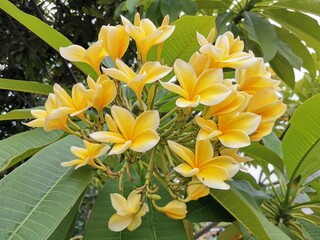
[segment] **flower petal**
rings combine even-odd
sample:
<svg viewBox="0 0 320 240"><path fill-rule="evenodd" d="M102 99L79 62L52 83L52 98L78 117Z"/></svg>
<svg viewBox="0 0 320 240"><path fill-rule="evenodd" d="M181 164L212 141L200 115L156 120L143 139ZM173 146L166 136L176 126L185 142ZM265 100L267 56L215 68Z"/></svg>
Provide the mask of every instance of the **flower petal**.
<svg viewBox="0 0 320 240"><path fill-rule="evenodd" d="M102 131L98 131L100 132L95 132L90 134L90 137L95 140L100 142L115 143L125 143L126 141L126 140L121 133L116 132Z"/></svg>
<svg viewBox="0 0 320 240"><path fill-rule="evenodd" d="M197 107L199 104L201 100L200 96L198 95L196 96L190 100L183 98L179 98L176 100L176 104L177 106L182 108L189 107Z"/></svg>
<svg viewBox="0 0 320 240"><path fill-rule="evenodd" d="M251 145L250 144L250 139L247 134L243 131L242 130L234 129L223 133L222 135L218 136L219 141L225 146L231 148L239 148L247 146Z"/></svg>
<svg viewBox="0 0 320 240"><path fill-rule="evenodd" d="M128 227L132 220L133 216L131 215L121 216L117 214L113 214L115 215L112 215L110 219L109 218L108 226L110 230L117 232L119 232L123 230Z"/></svg>
<svg viewBox="0 0 320 240"><path fill-rule="evenodd" d="M200 171L196 176L203 184L211 188L226 190L230 188L230 186L223 181L226 180L229 178L228 172L224 169L215 165L212 165L206 164Z"/></svg>
<svg viewBox="0 0 320 240"><path fill-rule="evenodd" d="M79 62L84 62L84 55L86 51L84 48L78 45L70 45L72 46L65 47L61 47L60 46L59 51L62 57L70 61Z"/></svg>
<svg viewBox="0 0 320 240"><path fill-rule="evenodd" d="M122 216L134 213L127 205L127 201L121 194L117 193L111 193L110 196L112 207L118 212L116 213Z"/></svg>
<svg viewBox="0 0 320 240"><path fill-rule="evenodd" d="M162 86L163 87L169 91L173 92L183 97L184 98L188 99L189 97L188 93L179 86L175 84L171 83L165 82L160 81L160 83Z"/></svg>
<svg viewBox="0 0 320 240"><path fill-rule="evenodd" d="M233 158L229 156L217 156L219 157L214 157L210 163L218 166L224 169L228 172L229 177L233 177L240 169L241 165Z"/></svg>
<svg viewBox="0 0 320 240"><path fill-rule="evenodd" d="M228 87L223 84L216 83L209 86L194 94L198 94L200 97L200 103L207 106L215 105L220 103L223 101L231 94L232 90Z"/></svg>
<svg viewBox="0 0 320 240"><path fill-rule="evenodd" d="M125 142L124 144L122 143L118 143L114 144L111 150L108 154L109 155L120 154L124 152L131 146L132 142L133 141L128 140L130 141Z"/></svg>
<svg viewBox="0 0 320 240"><path fill-rule="evenodd" d="M136 118L136 119L133 125L131 133L131 139L135 136L139 135L141 132L147 129L151 129L155 131L156 131L159 126L160 122L160 119L158 111L154 110L150 110L144 112Z"/></svg>
<svg viewBox="0 0 320 240"><path fill-rule="evenodd" d="M196 142L195 151L195 166L200 167L206 162L210 160L213 156L213 148L211 143L210 140L206 140L202 141L198 141Z"/></svg>
<svg viewBox="0 0 320 240"><path fill-rule="evenodd" d="M243 131L249 135L255 131L258 127L260 123L262 117L253 113L247 112L246 113L242 113L234 118L233 119L226 127L226 130L233 129L239 129ZM225 131L221 129L223 132Z"/></svg>
<svg viewBox="0 0 320 240"><path fill-rule="evenodd" d="M174 166L174 170L179 173L185 177L191 177L197 175L199 173L199 169L197 168L192 168L189 164L185 163L183 163L179 165L175 167Z"/></svg>
<svg viewBox="0 0 320 240"><path fill-rule="evenodd" d="M118 127L121 132L126 139L129 140L131 131L132 128L135 120L132 114L127 110L121 107L120 107L113 105L111 108L111 112L112 116Z"/></svg>
<svg viewBox="0 0 320 240"><path fill-rule="evenodd" d="M130 147L131 150L138 152L144 152L149 150L152 148L159 142L160 138L159 136L154 130L150 129L146 129L143 131L139 132L139 134L137 135L132 136L132 143Z"/></svg>
<svg viewBox="0 0 320 240"><path fill-rule="evenodd" d="M189 149L175 142L168 140L168 145L170 149L182 159L187 162L190 166L194 167L194 160L195 156L193 152Z"/></svg>
<svg viewBox="0 0 320 240"><path fill-rule="evenodd" d="M128 208L133 212L131 213L137 213L140 207L141 194L139 194L139 192L135 190L133 190L133 192L132 190L127 198L127 204Z"/></svg>
<svg viewBox="0 0 320 240"><path fill-rule="evenodd" d="M190 95L191 95L195 84L197 80L197 78L196 73L191 64L188 63L180 59L177 59L174 63L174 71L179 82L182 88L183 89Z"/></svg>
<svg viewBox="0 0 320 240"><path fill-rule="evenodd" d="M130 231L132 231L136 229L141 225L142 221L140 216L138 215L134 215L134 216L131 222L128 226L127 229Z"/></svg>

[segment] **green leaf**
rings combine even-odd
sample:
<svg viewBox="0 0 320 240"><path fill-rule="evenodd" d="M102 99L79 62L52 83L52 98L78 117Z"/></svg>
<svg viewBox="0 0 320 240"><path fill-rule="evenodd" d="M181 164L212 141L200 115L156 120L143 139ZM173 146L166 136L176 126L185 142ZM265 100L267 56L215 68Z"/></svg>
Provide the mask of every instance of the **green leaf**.
<svg viewBox="0 0 320 240"><path fill-rule="evenodd" d="M230 22L235 15L234 12L230 11L222 14L218 14L216 20L217 36L221 35L229 30L228 29L227 23L231 23Z"/></svg>
<svg viewBox="0 0 320 240"><path fill-rule="evenodd" d="M318 94L313 97L305 101L294 113L290 121L290 126L284 137L282 147L283 145L283 159L287 172L288 178L294 179L300 175L302 177L301 181L319 169L320 153L320 111L314 111L318 109L320 104L320 94Z"/></svg>
<svg viewBox="0 0 320 240"><path fill-rule="evenodd" d="M198 9L218 9L224 11L226 10L231 6L232 2L233 1L227 0L222 1L220 0L195 0L195 2L198 6Z"/></svg>
<svg viewBox="0 0 320 240"><path fill-rule="evenodd" d="M154 0L149 7L146 12L146 17L150 19L152 22L156 23L158 19L162 17L160 9L160 0Z"/></svg>
<svg viewBox="0 0 320 240"><path fill-rule="evenodd" d="M127 0L126 2L126 6L128 10L131 14L135 12L134 11L136 10L136 4L140 1L138 0Z"/></svg>
<svg viewBox="0 0 320 240"><path fill-rule="evenodd" d="M49 45L59 52L59 48L69 46L73 43L63 35L39 19L29 14L27 14L20 10L12 3L7 0L0 0L0 8L10 15L35 34L43 40ZM83 72L87 75L92 75L90 76L96 77L97 75L93 69L88 65L84 63L72 63L76 66Z"/></svg>
<svg viewBox="0 0 320 240"><path fill-rule="evenodd" d="M302 66L309 71L310 75L314 77L316 76L316 67L315 62L313 58L307 48L301 41L300 39L296 37L296 36L285 29L276 27L276 32L279 38L290 46L291 50L293 51L295 55L299 56L303 61Z"/></svg>
<svg viewBox="0 0 320 240"><path fill-rule="evenodd" d="M182 4L182 10L186 13L184 14L191 15L195 15L197 11L198 8L196 3L192 0L184 0Z"/></svg>
<svg viewBox="0 0 320 240"><path fill-rule="evenodd" d="M255 160L259 162L260 165L264 164L265 165L269 163L283 172L284 168L284 166L282 160L276 153L272 151L268 148L260 144L252 142L250 146L243 148L240 149L240 151L251 157Z"/></svg>
<svg viewBox="0 0 320 240"><path fill-rule="evenodd" d="M240 230L238 226L238 224L233 223L232 225L228 226L225 230L218 234L220 235L218 237L217 240L224 240L237 239L238 236L239 238Z"/></svg>
<svg viewBox="0 0 320 240"><path fill-rule="evenodd" d="M61 138L63 133L60 131L45 132L41 128L29 131L17 134L5 139L0 141L0 172L10 167L31 156L47 145L52 143L56 141Z"/></svg>
<svg viewBox="0 0 320 240"><path fill-rule="evenodd" d="M290 240L290 238L274 225L265 218L263 214L253 207L250 204L242 194L238 190L231 186L230 190L220 190L212 189L210 193L219 203L223 206L241 223L258 239L269 240Z"/></svg>
<svg viewBox="0 0 320 240"><path fill-rule="evenodd" d="M34 118L32 114L31 113L31 109L15 109L17 110L13 110L7 113L3 114L0 115L0 121L11 120L16 120L23 119Z"/></svg>
<svg viewBox="0 0 320 240"><path fill-rule="evenodd" d="M89 240L127 240L139 240L143 239L150 240L168 240L187 239L183 224L184 222L171 219L162 213L157 211L149 204L149 212L143 217L141 226L135 230L131 232L126 229L120 232L114 232L109 230L107 226L109 218L116 212L111 205L110 194L119 191L117 181L113 180L108 180L103 188L100 192L99 196L97 199L86 227L84 235L84 239ZM163 192L160 187L160 194L163 200L168 202L170 197L167 192Z"/></svg>
<svg viewBox="0 0 320 240"><path fill-rule="evenodd" d="M10 79L0 78L0 89L10 90L15 91L21 91L31 93L42 94L47 95L52 92L53 92L53 86L50 85L37 82L22 80L16 80Z"/></svg>
<svg viewBox="0 0 320 240"><path fill-rule="evenodd" d="M49 240L69 240L72 236L74 230L73 227L74 226L78 211L79 211L79 207L81 206L82 199L84 194L82 194L82 195L75 204L70 211L66 216L60 223L59 225L51 235L48 239Z"/></svg>
<svg viewBox="0 0 320 240"><path fill-rule="evenodd" d="M295 81L295 77L294 72L292 68L287 66L291 66L287 59L284 58L281 54L277 53L273 59L269 62L270 64L270 65L275 72L291 89L294 89Z"/></svg>
<svg viewBox="0 0 320 240"><path fill-rule="evenodd" d="M182 9L182 1L180 0L161 0L160 4L160 8L162 16L170 15L169 16L171 20L174 20L178 18L180 13Z"/></svg>
<svg viewBox="0 0 320 240"><path fill-rule="evenodd" d="M175 60L179 58L187 62L191 56L194 52L198 51L200 47L197 40L196 33L197 32L201 33L202 35L207 36L210 31L215 25L215 16L184 16L179 19L171 23L176 26L175 30L170 38L165 42L162 53L163 62L169 66L172 66ZM148 57L150 61L156 59L156 49L152 49Z"/></svg>
<svg viewBox="0 0 320 240"><path fill-rule="evenodd" d="M320 227L312 224L308 222L303 220L299 220L300 223L301 221L302 227L302 232L305 237L309 240L320 240ZM308 236L309 238L306 237Z"/></svg>
<svg viewBox="0 0 320 240"><path fill-rule="evenodd" d="M264 145L265 146L275 153L281 158L282 158L282 143L274 132L271 132L270 134L264 137L263 137L262 141Z"/></svg>
<svg viewBox="0 0 320 240"><path fill-rule="evenodd" d="M305 12L313 14L320 16L320 2L317 0L305 0L301 1L283 0L278 0L277 2L271 5L267 5L271 8L275 8L290 9L295 10L301 12Z"/></svg>
<svg viewBox="0 0 320 240"><path fill-rule="evenodd" d="M70 151L70 146L77 146L81 145L81 140L73 136L69 136L54 143L40 151L25 163L0 181L0 239L25 239L40 240L47 239L54 231L58 227L60 223L67 215L83 193L89 183L92 176L92 172L89 168L85 167L76 171L72 168L60 167L61 162L72 160L74 157Z"/></svg>
<svg viewBox="0 0 320 240"><path fill-rule="evenodd" d="M247 12L245 11L243 15L244 15L244 19L243 23L244 27L248 32L248 38L257 43L261 48L265 61L269 62L275 55L277 51L277 36L274 29L273 25L267 20L260 15L256 13L252 12Z"/></svg>
<svg viewBox="0 0 320 240"><path fill-rule="evenodd" d="M282 25L282 27L290 31L300 39L305 41L308 46L312 48L316 51L319 56L320 54L320 49L319 40L318 36L320 36L320 28L318 23L315 19L304 14L300 12L293 12L282 9L273 9L271 10L265 9L261 14L276 21L277 22Z"/></svg>
<svg viewBox="0 0 320 240"><path fill-rule="evenodd" d="M212 196L209 195L207 196L199 199L195 201L191 201L187 203L187 207L188 211L186 219L193 222L230 222L234 220L234 217L215 200Z"/></svg>
<svg viewBox="0 0 320 240"><path fill-rule="evenodd" d="M277 45L277 49L278 53L282 55L283 57L287 59L291 66L299 70L301 68L302 64L302 59L294 53L292 51L288 44L282 41L283 40L278 40Z"/></svg>

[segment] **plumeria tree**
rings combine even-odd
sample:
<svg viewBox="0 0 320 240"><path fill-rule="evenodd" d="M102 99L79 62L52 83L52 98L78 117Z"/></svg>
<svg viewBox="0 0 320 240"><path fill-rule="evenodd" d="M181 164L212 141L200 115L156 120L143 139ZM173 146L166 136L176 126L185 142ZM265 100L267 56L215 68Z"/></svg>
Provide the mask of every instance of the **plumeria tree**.
<svg viewBox="0 0 320 240"><path fill-rule="evenodd" d="M219 34L215 22L215 16L184 16L170 23L170 17L166 14L158 28L151 20L136 13L132 22L123 15L118 25L103 26L98 35L87 48L69 42L64 36L37 19L22 12L8 1L3 0L0 7L30 29L86 74L85 78L68 90L56 83L52 86L36 83L10 80L18 89L47 95L46 106L20 112L24 118L33 118L24 124L35 129L15 135L0 142L0 171L6 170L22 161L27 160L0 181L0 239L70 239L79 207L89 184L100 183L99 194L88 218L83 235L83 239L193 239L193 222L218 222L224 230L218 239L316 239L320 230L319 209L319 148L320 124L318 111L311 111L320 103L319 94L306 101L293 115L288 128L288 120L283 115L288 110L281 94L281 81L274 78L263 58L255 55L240 38L229 31ZM258 164L267 180L256 183L248 168ZM130 45L135 45L136 53L129 63L122 58ZM272 130L282 127L280 140ZM17 116L17 110L10 115Z"/></svg>

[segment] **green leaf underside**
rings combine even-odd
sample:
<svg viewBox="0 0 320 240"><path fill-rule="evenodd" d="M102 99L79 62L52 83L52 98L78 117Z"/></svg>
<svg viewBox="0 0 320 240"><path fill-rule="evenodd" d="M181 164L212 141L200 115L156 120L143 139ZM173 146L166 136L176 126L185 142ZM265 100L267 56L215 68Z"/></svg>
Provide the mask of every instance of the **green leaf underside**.
<svg viewBox="0 0 320 240"><path fill-rule="evenodd" d="M193 222L219 222L221 221L226 222L230 222L234 220L234 217L215 200L212 196L208 195L208 196L201 198L196 201L191 201L187 203L188 214L187 215L186 219Z"/></svg>
<svg viewBox="0 0 320 240"><path fill-rule="evenodd" d="M294 72L292 68L287 66L291 66L287 59L286 59L281 55L278 52L273 59L269 62L271 67L282 80L292 89L294 89L295 81L295 77Z"/></svg>
<svg viewBox="0 0 320 240"><path fill-rule="evenodd" d="M265 218L263 214L250 205L250 204L246 199L238 190L231 186L230 190L221 190L211 189L211 195L223 206L241 223L258 239L269 240L290 240L290 238L274 225Z"/></svg>
<svg viewBox="0 0 320 240"><path fill-rule="evenodd" d="M172 66L174 62L177 58L188 61L191 56L194 52L198 51L200 47L197 40L196 35L196 31L205 36L206 36L215 25L215 16L184 16L174 22L171 24L176 26L174 31L172 35L165 41L162 53L163 62L169 66ZM148 56L148 60L156 60L157 48L152 48Z"/></svg>
<svg viewBox="0 0 320 240"><path fill-rule="evenodd" d="M14 165L23 160L31 156L42 148L51 143L52 143L62 137L63 132L59 131L46 132L42 129L34 129L36 130L27 131L22 133L16 134L10 137L0 141L0 172L1 172L9 167Z"/></svg>
<svg viewBox="0 0 320 240"><path fill-rule="evenodd" d="M52 92L53 92L53 86L37 82L22 80L16 80L10 79L0 78L0 89L10 90L15 91L19 91L31 93L42 94L47 95Z"/></svg>
<svg viewBox="0 0 320 240"><path fill-rule="evenodd" d="M0 239L7 240L19 239L24 240L30 239L35 240L40 240L47 239L59 225L59 224L67 215L78 200L86 188L92 176L92 171L88 168L83 168L76 171L72 168L66 168L59 165L62 162L71 160L75 158L70 151L70 146L81 146L81 140L73 136L69 136L52 144L36 154L24 164L19 167L0 181Z"/></svg>
<svg viewBox="0 0 320 240"><path fill-rule="evenodd" d="M143 217L141 226L135 230L131 232L126 229L120 232L112 232L107 226L110 217L115 213L115 209L111 206L110 194L119 191L117 181L113 180L107 180L106 184L100 192L99 196L97 199L84 233L84 239L89 240L127 240L170 240L187 239L182 220L174 220L169 218L164 214L156 210L152 207L150 202L148 203L149 207L149 212ZM160 188L161 202L164 200L166 204L171 200L169 194ZM158 203L162 206L165 204Z"/></svg>
<svg viewBox="0 0 320 240"><path fill-rule="evenodd" d="M59 52L59 48L68 46L73 44L72 42L66 38L63 34L60 33L56 30L39 19L29 14L25 13L19 9L13 4L7 0L0 0L0 8L10 15L35 34L43 40L49 45ZM88 76L89 74L95 78L97 75L93 69L88 65L84 63L72 63Z"/></svg>
<svg viewBox="0 0 320 240"><path fill-rule="evenodd" d="M0 121L13 120L19 120L23 119L34 118L34 117L31 113L31 109L15 109L5 114L1 114L0 117Z"/></svg>
<svg viewBox="0 0 320 240"><path fill-rule="evenodd" d="M277 154L268 148L257 143L252 142L250 146L241 149L239 150L243 152L247 155L251 157L255 160L259 162L259 164L267 164L269 163L276 167L280 170L283 171L284 167L282 160Z"/></svg>
<svg viewBox="0 0 320 240"><path fill-rule="evenodd" d="M263 137L262 141L264 145L265 146L275 153L281 158L282 158L282 143L274 132L271 132L270 134L264 137Z"/></svg>
<svg viewBox="0 0 320 240"><path fill-rule="evenodd" d="M306 46L302 43L300 39L296 37L296 36L285 29L276 27L276 31L279 38L289 45L293 52L303 60L302 65L305 68L310 72L311 76L315 77L316 73L316 68L315 63L311 55Z"/></svg>
<svg viewBox="0 0 320 240"><path fill-rule="evenodd" d="M244 12L244 20L243 24L245 28L248 32L248 37L253 41L257 43L261 48L265 61L270 61L275 55L277 51L277 45L275 44L277 41L277 36L273 27L268 20L267 20L258 14L253 12Z"/></svg>
<svg viewBox="0 0 320 240"><path fill-rule="evenodd" d="M320 157L320 111L315 110L320 106L320 94L318 94L313 97L305 101L294 113L290 121L291 124L283 140L283 158L285 166L287 170L287 174L289 178L294 178L304 172L302 177L305 178L310 175L318 169Z"/></svg>
<svg viewBox="0 0 320 240"><path fill-rule="evenodd" d="M300 39L305 41L308 46L312 48L316 51L319 56L320 54L320 49L319 40L318 36L320 36L320 29L317 20L314 19L300 12L293 12L282 9L275 9L269 10L265 9L261 14L265 16L274 20L280 24L285 28L290 31L294 34Z"/></svg>

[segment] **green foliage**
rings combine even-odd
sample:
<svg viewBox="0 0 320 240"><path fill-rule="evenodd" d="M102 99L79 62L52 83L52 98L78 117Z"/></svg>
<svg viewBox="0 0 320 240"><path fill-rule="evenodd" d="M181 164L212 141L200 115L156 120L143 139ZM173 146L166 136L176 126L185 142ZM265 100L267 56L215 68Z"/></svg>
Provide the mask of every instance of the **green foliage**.
<svg viewBox="0 0 320 240"><path fill-rule="evenodd" d="M53 87L49 85L36 82L29 81L17 80L1 78L0 83L0 89L11 90L16 91L20 91L32 93L42 94L47 95L53 91Z"/></svg>

